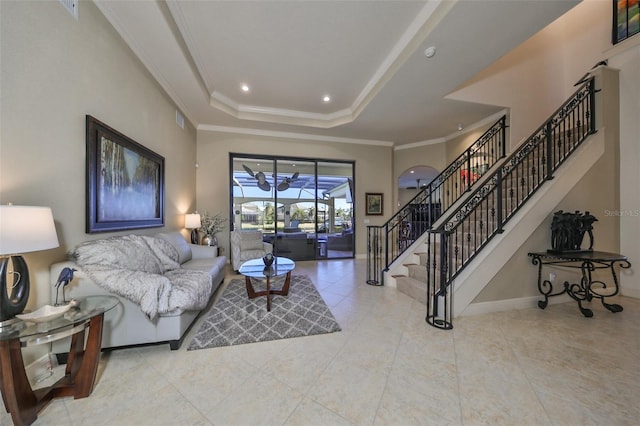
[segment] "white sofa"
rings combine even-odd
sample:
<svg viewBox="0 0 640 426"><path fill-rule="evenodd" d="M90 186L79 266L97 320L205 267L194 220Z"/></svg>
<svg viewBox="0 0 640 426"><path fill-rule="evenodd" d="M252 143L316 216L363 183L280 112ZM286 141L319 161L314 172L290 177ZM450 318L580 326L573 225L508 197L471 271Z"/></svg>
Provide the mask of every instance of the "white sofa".
<svg viewBox="0 0 640 426"><path fill-rule="evenodd" d="M102 348L112 348L155 343L169 343L172 350L179 348L186 333L199 315L200 310L177 310L159 315L151 321L137 304L114 294L99 286L72 260L53 264L50 268L51 286L51 304L55 302L56 294L55 281L64 267L75 268L74 278L65 289L66 300L93 295L111 294L119 298L119 305L105 314L105 324L103 331ZM184 269L206 271L212 278L211 298L224 279L226 260L226 256L217 256L217 247L204 246L189 244L179 232L155 234L169 243L178 250L180 267ZM69 343L63 340L54 343L53 353L68 352ZM57 297L62 300L62 290Z"/></svg>

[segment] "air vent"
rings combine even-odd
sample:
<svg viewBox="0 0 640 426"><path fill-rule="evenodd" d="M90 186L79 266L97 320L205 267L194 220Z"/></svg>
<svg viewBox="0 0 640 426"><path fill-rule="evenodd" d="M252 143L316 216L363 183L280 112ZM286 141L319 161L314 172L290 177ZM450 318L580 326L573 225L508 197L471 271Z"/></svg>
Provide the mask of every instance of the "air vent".
<svg viewBox="0 0 640 426"><path fill-rule="evenodd" d="M77 21L78 18L78 0L59 0L60 2Z"/></svg>
<svg viewBox="0 0 640 426"><path fill-rule="evenodd" d="M176 111L176 122L180 128L184 129L184 118L182 114L177 110Z"/></svg>

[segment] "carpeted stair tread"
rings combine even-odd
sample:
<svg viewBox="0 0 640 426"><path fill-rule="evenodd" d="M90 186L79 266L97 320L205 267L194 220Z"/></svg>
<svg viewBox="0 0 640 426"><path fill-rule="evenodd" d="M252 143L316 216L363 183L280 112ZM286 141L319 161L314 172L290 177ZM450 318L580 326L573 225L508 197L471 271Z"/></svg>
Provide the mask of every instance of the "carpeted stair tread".
<svg viewBox="0 0 640 426"><path fill-rule="evenodd" d="M421 303L426 305L427 291L427 286L426 281L421 281L414 278L408 277L403 277L396 279L397 290L404 294L405 294Z"/></svg>
<svg viewBox="0 0 640 426"><path fill-rule="evenodd" d="M427 278L426 267L425 265L419 265L415 264L417 265L412 265L408 266L409 273L409 277L426 282Z"/></svg>

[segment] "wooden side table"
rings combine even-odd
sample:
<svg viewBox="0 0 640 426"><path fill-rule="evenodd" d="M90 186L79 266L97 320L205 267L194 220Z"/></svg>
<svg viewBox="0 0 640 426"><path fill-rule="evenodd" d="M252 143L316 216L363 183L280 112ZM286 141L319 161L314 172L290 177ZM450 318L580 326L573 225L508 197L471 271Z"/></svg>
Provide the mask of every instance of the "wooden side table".
<svg viewBox="0 0 640 426"><path fill-rule="evenodd" d="M89 396L93 390L100 354L104 313L119 304L118 299L112 296L90 296L80 301L78 308L72 308L62 317L42 323L33 323L18 320L0 329L0 387L5 408L11 414L14 425L29 425L37 419L37 414L54 398L72 396L77 399ZM64 376L54 384L45 388L32 390L27 377L21 350L24 347L47 343L71 336L71 346ZM88 328L88 333L85 346L85 333Z"/></svg>

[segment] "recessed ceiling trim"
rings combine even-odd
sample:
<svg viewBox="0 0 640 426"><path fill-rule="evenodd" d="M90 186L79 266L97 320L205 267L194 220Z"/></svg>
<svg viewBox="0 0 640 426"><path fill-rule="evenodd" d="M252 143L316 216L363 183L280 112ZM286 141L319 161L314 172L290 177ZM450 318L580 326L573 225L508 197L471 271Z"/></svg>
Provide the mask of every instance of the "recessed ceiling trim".
<svg viewBox="0 0 640 426"><path fill-rule="evenodd" d="M330 128L351 122L354 118L350 109L345 109L326 114L276 108L239 104L235 101L222 93L215 91L210 98L210 105L236 118L241 119L284 124L288 124L303 125L308 127L325 128Z"/></svg>
<svg viewBox="0 0 640 426"><path fill-rule="evenodd" d="M183 14L178 2L166 2L171 12L191 53L201 78L211 91L209 105L239 119L321 128L331 128L353 122L400 68L419 47L429 34L440 22L459 0L434 0L427 2L379 67L349 108L329 113L320 113L274 108L266 106L244 105L239 103L229 96L212 89L204 77L203 68L198 60L200 53L196 51Z"/></svg>
<svg viewBox="0 0 640 426"><path fill-rule="evenodd" d="M238 113L240 105L232 99L228 97L222 93L215 91L210 95L210 105L226 113L235 117L238 117Z"/></svg>
<svg viewBox="0 0 640 426"><path fill-rule="evenodd" d="M443 143L444 143L448 140L445 138L437 138L435 139L428 140L407 144L406 144L394 147L394 151L398 151L402 150L415 148L425 146L438 144Z"/></svg>
<svg viewBox="0 0 640 426"><path fill-rule="evenodd" d="M508 114L508 109L504 109L502 110L466 127L463 132L455 132L445 137L411 143L394 147L394 151L409 149L436 144L447 142L462 135L489 124L492 124L503 116Z"/></svg>
<svg viewBox="0 0 640 426"><path fill-rule="evenodd" d="M384 86L417 49L430 33L451 10L458 0L438 0L436 1L428 1L412 23L399 40L355 101L351 108L355 119L381 90Z"/></svg>
<svg viewBox="0 0 640 426"><path fill-rule="evenodd" d="M393 147L394 142L390 141L374 140L338 137L300 133L277 131L273 131L258 129L242 128L226 126L222 126L203 124L197 125L197 130L221 133L239 134L253 136L257 136L314 141L340 143Z"/></svg>
<svg viewBox="0 0 640 426"><path fill-rule="evenodd" d="M195 64L199 77L206 87L209 92L214 92L214 86L206 79L206 73L202 71L205 69L199 58L203 57L197 48L197 43L194 42L194 37L188 28L184 14L180 6L180 1L166 0L166 4L181 35L193 61Z"/></svg>
<svg viewBox="0 0 640 426"><path fill-rule="evenodd" d="M195 128L198 123L195 116L181 99L178 93L163 75L146 53L144 48L135 42L136 38L126 30L127 26L118 19L119 14L112 10L110 2L105 0L94 0L94 3L109 22L120 35L137 57L149 71L160 85L174 102Z"/></svg>

